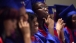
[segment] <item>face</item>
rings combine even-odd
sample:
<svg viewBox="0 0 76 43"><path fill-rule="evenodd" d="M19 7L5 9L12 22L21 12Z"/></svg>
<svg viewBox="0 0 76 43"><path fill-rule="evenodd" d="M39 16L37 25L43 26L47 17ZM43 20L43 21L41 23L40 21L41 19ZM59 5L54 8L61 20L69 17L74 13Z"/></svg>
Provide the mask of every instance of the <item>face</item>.
<svg viewBox="0 0 76 43"><path fill-rule="evenodd" d="M7 36L9 36L14 33L17 26L17 20L15 19L11 20L10 18L9 20L5 20L4 23L5 32Z"/></svg>
<svg viewBox="0 0 76 43"><path fill-rule="evenodd" d="M42 17L47 17L48 15L48 6L47 8L46 4L42 3L38 3L36 9L36 13L37 11L38 16L44 18Z"/></svg>
<svg viewBox="0 0 76 43"><path fill-rule="evenodd" d="M75 13L72 17L72 22L74 27L76 28L76 15Z"/></svg>
<svg viewBox="0 0 76 43"><path fill-rule="evenodd" d="M31 25L32 25L31 31L33 32L31 33L37 33L38 31L38 25L37 18L36 16L33 20Z"/></svg>

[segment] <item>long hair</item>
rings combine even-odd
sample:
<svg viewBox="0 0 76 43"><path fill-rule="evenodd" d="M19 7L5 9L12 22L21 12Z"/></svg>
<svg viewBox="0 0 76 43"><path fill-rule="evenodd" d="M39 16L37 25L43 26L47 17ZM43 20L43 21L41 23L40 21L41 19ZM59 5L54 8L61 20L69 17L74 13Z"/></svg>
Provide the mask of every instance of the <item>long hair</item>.
<svg viewBox="0 0 76 43"><path fill-rule="evenodd" d="M72 26L72 16L71 16L67 18L66 22L66 26L70 28L70 29L74 28Z"/></svg>
<svg viewBox="0 0 76 43"><path fill-rule="evenodd" d="M4 30L4 27L3 23L5 20L12 19L10 20L17 19L17 21L19 17L18 12L16 9L7 7L4 7L0 8L0 37Z"/></svg>
<svg viewBox="0 0 76 43"><path fill-rule="evenodd" d="M22 42L20 43L24 42L23 37L22 31L20 29L18 24L17 26L18 26L17 32L17 36L16 40L17 38L16 43ZM27 13L28 15L28 19L29 25L33 19L34 19L35 15L29 12Z"/></svg>

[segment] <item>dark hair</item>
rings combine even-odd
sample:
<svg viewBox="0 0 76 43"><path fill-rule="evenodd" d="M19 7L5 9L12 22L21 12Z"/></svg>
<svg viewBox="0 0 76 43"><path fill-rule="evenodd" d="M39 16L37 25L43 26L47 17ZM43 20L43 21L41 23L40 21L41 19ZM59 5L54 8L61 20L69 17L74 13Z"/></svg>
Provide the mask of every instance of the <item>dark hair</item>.
<svg viewBox="0 0 76 43"><path fill-rule="evenodd" d="M36 2L32 4L32 9L36 14L37 6L38 4L43 2ZM43 4L45 4L44 2Z"/></svg>
<svg viewBox="0 0 76 43"><path fill-rule="evenodd" d="M67 18L66 22L66 26L71 29L72 29L72 16L71 16Z"/></svg>
<svg viewBox="0 0 76 43"><path fill-rule="evenodd" d="M32 13L34 14L28 13L28 18L29 16L28 22L31 24L32 24L32 20L33 21L36 16L37 18L36 14ZM30 26L31 26L31 25L30 25Z"/></svg>
<svg viewBox="0 0 76 43"><path fill-rule="evenodd" d="M20 41L24 42L22 32L17 24L18 28L16 31L17 35L17 39L16 37L18 43ZM31 22L34 18L35 17L36 17L33 13L27 12L29 18L28 22L31 23Z"/></svg>
<svg viewBox="0 0 76 43"><path fill-rule="evenodd" d="M16 9L7 7L4 7L0 8L0 37L1 35L2 34L4 30L4 26L3 23L5 20L12 19L17 19L17 21L19 17L18 12Z"/></svg>

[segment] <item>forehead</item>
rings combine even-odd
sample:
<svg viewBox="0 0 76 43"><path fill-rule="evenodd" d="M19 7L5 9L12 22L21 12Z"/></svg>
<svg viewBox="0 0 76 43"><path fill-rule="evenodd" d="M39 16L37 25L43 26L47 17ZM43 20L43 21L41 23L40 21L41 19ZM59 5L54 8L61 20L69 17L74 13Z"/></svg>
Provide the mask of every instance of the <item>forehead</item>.
<svg viewBox="0 0 76 43"><path fill-rule="evenodd" d="M42 6L47 6L45 3L39 2L35 4L39 7Z"/></svg>
<svg viewBox="0 0 76 43"><path fill-rule="evenodd" d="M76 14L75 14L71 17L76 17Z"/></svg>

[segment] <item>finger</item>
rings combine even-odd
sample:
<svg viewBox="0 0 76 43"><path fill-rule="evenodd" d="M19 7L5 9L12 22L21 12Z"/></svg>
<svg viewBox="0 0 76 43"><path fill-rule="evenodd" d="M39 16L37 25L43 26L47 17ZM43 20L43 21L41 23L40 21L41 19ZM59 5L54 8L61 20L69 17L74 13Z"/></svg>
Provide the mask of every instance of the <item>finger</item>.
<svg viewBox="0 0 76 43"><path fill-rule="evenodd" d="M20 22L19 25L20 30L22 26Z"/></svg>
<svg viewBox="0 0 76 43"><path fill-rule="evenodd" d="M23 18L21 16L20 21L21 25L23 25Z"/></svg>
<svg viewBox="0 0 76 43"><path fill-rule="evenodd" d="M28 21L25 21L24 23L24 27L26 25L28 25Z"/></svg>
<svg viewBox="0 0 76 43"><path fill-rule="evenodd" d="M63 23L63 25L64 27L66 23Z"/></svg>
<svg viewBox="0 0 76 43"><path fill-rule="evenodd" d="M46 21L48 20L46 18L42 18Z"/></svg>
<svg viewBox="0 0 76 43"><path fill-rule="evenodd" d="M61 17L60 20L61 23L63 21Z"/></svg>
<svg viewBox="0 0 76 43"><path fill-rule="evenodd" d="M63 24L64 22L65 21L61 20L60 24Z"/></svg>
<svg viewBox="0 0 76 43"><path fill-rule="evenodd" d="M57 22L60 23L61 19L60 20L59 18Z"/></svg>

